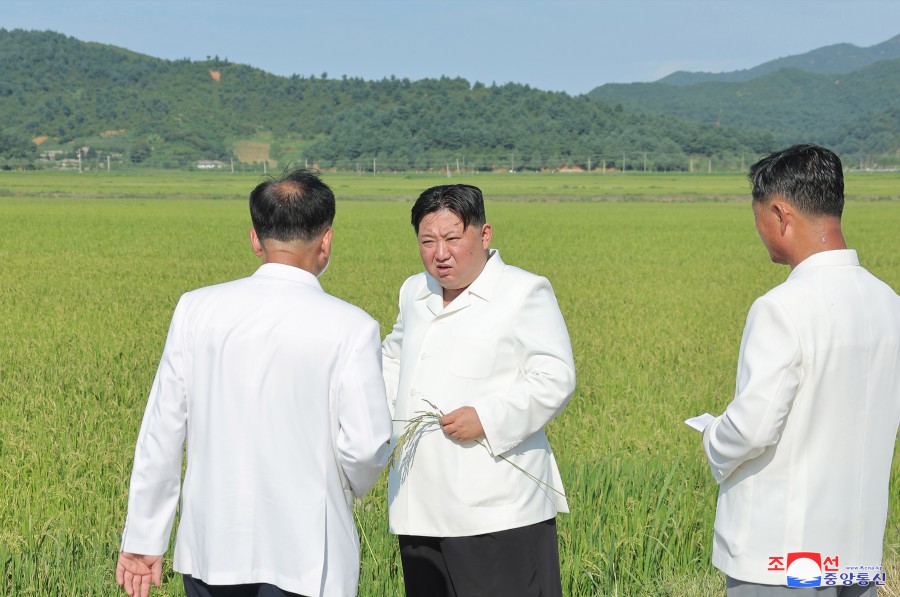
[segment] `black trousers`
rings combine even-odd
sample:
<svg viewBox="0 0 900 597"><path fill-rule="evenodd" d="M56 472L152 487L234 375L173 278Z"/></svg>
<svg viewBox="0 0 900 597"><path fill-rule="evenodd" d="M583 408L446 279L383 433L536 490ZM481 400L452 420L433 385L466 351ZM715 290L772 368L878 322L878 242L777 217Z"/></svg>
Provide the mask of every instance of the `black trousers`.
<svg viewBox="0 0 900 597"><path fill-rule="evenodd" d="M534 525L475 536L446 538L398 535L407 597L562 597L556 526L555 518Z"/></svg>
<svg viewBox="0 0 900 597"><path fill-rule="evenodd" d="M183 580L185 591L187 597L304 597L300 594L286 592L274 585L263 583L232 585L209 585L189 575L183 575Z"/></svg>

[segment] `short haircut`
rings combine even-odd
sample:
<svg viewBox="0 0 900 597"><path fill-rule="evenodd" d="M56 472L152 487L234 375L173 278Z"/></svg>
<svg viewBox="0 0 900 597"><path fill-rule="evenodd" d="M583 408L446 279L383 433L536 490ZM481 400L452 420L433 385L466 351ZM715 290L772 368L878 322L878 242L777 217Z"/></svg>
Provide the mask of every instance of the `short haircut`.
<svg viewBox="0 0 900 597"><path fill-rule="evenodd" d="M258 185L250 194L250 210L252 223L258 237L262 240L271 239L283 242L302 241L312 241L333 223L335 212L335 199L332 190L313 172L303 169L297 169L284 173L281 177L268 180Z"/></svg>
<svg viewBox="0 0 900 597"><path fill-rule="evenodd" d="M765 203L777 195L796 207L800 213L809 216L830 216L841 217L844 205L844 185L841 161L836 154L827 149L811 144L801 144L773 153L750 167L749 178L752 185L752 193L754 202Z"/></svg>
<svg viewBox="0 0 900 597"><path fill-rule="evenodd" d="M426 215L443 210L450 211L459 217L462 222L464 230L471 225L480 225L486 223L486 219L483 198L481 190L474 186L463 184L443 185L430 188L421 193L411 210L411 222L417 234L419 226Z"/></svg>

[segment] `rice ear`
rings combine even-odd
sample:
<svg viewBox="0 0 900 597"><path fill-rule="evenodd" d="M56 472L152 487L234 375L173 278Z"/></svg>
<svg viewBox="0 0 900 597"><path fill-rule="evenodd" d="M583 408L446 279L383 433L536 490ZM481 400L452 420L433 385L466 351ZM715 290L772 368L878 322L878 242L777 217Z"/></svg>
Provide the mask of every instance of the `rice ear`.
<svg viewBox="0 0 900 597"><path fill-rule="evenodd" d="M429 428L436 425L440 427L440 418L445 414L436 405L426 399L422 400L434 410L430 411L418 410L411 419L393 421L406 423L404 429L393 448L387 464L389 471L396 465L402 461L404 471L409 469L415 454L415 448L422 434ZM548 497L547 489L565 498L565 494L529 472L501 454L493 457L501 459L520 471L536 483ZM475 441L480 445L492 456L490 450L482 440Z"/></svg>

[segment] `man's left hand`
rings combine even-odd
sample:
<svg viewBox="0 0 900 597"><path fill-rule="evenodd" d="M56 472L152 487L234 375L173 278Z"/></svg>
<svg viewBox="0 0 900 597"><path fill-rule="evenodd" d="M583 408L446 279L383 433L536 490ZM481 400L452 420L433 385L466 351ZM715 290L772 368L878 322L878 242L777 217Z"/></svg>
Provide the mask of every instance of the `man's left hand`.
<svg viewBox="0 0 900 597"><path fill-rule="evenodd" d="M156 586L160 587L163 556L153 556L136 554L125 552L120 552L116 570L116 583L122 585L128 595L135 597L148 597L151 583Z"/></svg>
<svg viewBox="0 0 900 597"><path fill-rule="evenodd" d="M473 407L465 406L446 414L440 418L440 422L443 432L449 437L462 443L467 443L476 441L485 437L484 430L476 411Z"/></svg>

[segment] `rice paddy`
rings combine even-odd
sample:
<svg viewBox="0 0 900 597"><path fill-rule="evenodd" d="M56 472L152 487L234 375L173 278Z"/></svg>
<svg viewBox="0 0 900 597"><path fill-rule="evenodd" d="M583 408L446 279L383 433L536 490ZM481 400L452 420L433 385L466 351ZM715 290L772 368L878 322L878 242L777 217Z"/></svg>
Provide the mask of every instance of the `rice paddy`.
<svg viewBox="0 0 900 597"><path fill-rule="evenodd" d="M552 282L572 336L579 386L568 408L548 429L573 513L558 518L564 593L571 596L622 595L723 595L724 579L709 563L717 487L707 467L698 436L682 420L705 411L720 413L732 398L739 340L751 301L787 277L788 268L771 264L757 237L743 176L560 174L475 175L454 177L326 175L339 197L333 260L322 280L325 290L362 307L380 322L384 335L394 322L399 284L421 268L409 219L410 203L424 187L462 181L483 187L495 242L505 261L545 276ZM174 305L181 292L251 274L259 263L249 248L246 198L259 177L180 173L102 175L65 173L0 173L0 571L0 596L111 595L119 591L113 580L135 439ZM900 286L898 174L848 175L844 233L866 267L897 290ZM355 508L363 546L359 595L377 597L403 595L395 538L388 534L385 478ZM900 458L894 460L885 551L888 585L880 594L895 595L900 568ZM166 564L163 587L151 594L182 595L181 581Z"/></svg>

